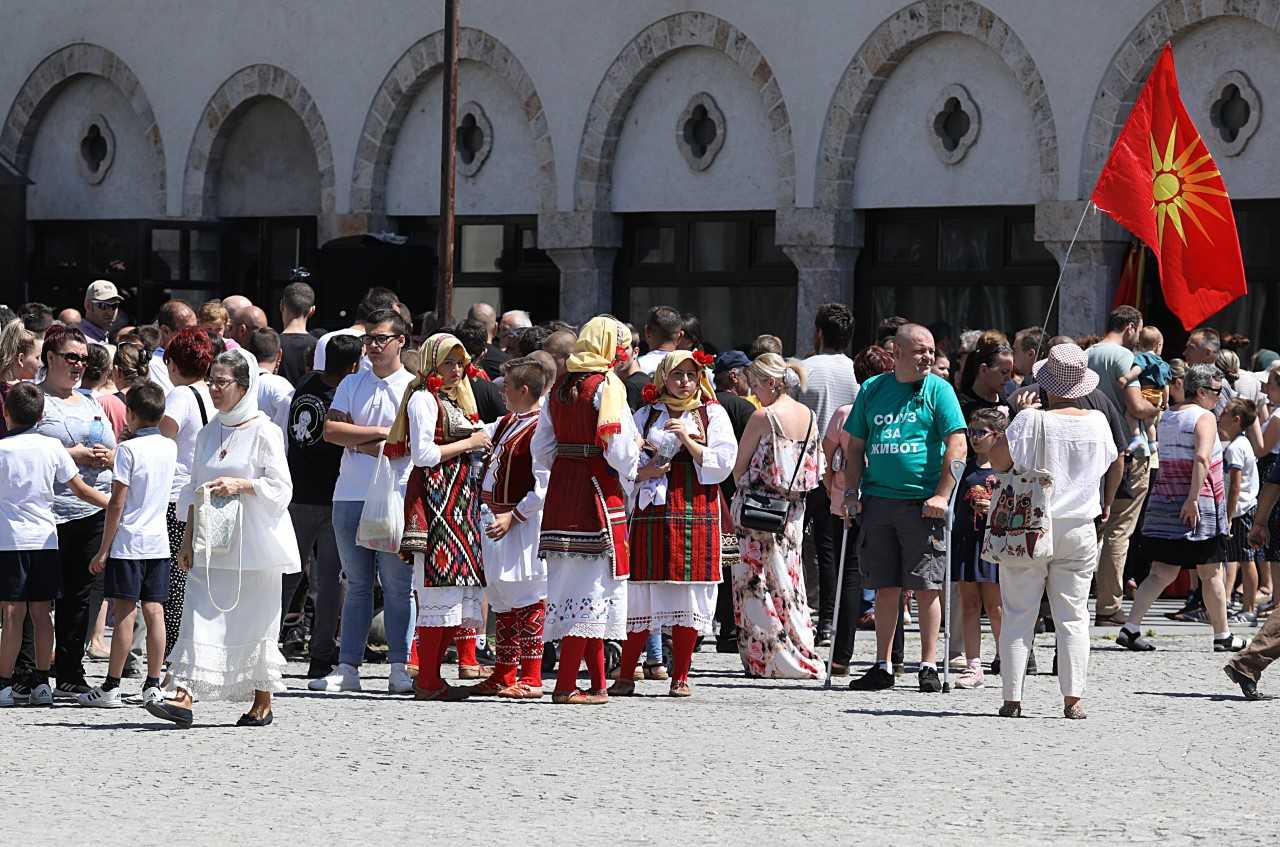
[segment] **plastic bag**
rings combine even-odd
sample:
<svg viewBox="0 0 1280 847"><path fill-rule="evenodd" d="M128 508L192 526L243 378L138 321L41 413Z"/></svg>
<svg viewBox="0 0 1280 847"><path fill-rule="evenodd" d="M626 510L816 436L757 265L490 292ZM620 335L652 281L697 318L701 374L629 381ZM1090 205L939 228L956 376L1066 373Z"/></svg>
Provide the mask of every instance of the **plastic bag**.
<svg viewBox="0 0 1280 847"><path fill-rule="evenodd" d="M398 554L404 530L404 506L397 479L390 460L380 451L375 472L368 489L357 530L356 543L364 548Z"/></svg>

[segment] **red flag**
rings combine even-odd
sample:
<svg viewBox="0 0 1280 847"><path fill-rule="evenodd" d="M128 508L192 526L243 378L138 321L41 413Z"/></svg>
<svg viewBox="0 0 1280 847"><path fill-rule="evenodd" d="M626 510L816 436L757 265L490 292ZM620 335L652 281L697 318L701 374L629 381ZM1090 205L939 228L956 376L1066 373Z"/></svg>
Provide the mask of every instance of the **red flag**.
<svg viewBox="0 0 1280 847"><path fill-rule="evenodd" d="M1092 202L1148 245L1157 256L1165 302L1188 331L1246 292L1245 276L1235 221L1224 181L1180 99L1171 46L1166 45L1126 122L1092 193Z"/></svg>
<svg viewBox="0 0 1280 847"><path fill-rule="evenodd" d="M1142 249L1141 243L1135 240L1132 244L1126 256L1113 301L1113 309L1125 305L1139 307L1139 279Z"/></svg>

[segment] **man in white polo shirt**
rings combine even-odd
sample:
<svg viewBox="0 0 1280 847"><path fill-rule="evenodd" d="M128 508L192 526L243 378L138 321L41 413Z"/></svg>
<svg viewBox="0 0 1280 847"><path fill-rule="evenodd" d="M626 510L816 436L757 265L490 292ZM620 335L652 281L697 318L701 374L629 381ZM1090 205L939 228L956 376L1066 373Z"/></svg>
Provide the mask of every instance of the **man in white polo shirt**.
<svg viewBox="0 0 1280 847"><path fill-rule="evenodd" d="M312 690L331 692L361 690L359 671L373 614L373 588L375 579L382 585L390 671L388 686L391 693L408 693L414 689L406 668L413 622L412 571L395 553L380 552L356 545L356 534L369 485L374 475L379 451L393 424L404 393L414 376L401 365L400 355L408 337L408 329L398 312L388 308L371 313L365 322L364 351L371 367L345 377L338 387L325 419L324 440L344 448L333 498L333 529L348 587L342 611L339 664L333 672L308 684ZM393 459L403 493L410 469L409 458Z"/></svg>

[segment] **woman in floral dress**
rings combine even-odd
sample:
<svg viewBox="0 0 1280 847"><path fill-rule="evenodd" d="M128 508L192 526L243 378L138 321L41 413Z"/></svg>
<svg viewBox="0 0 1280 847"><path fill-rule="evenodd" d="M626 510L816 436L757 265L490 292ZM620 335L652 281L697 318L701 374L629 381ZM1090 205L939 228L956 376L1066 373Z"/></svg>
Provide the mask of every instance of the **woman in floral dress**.
<svg viewBox="0 0 1280 847"><path fill-rule="evenodd" d="M803 368L769 352L757 358L748 369L748 380L762 408L752 415L740 443L734 477L738 482L733 507L740 545L740 561L733 569L733 591L739 650L746 674L753 677L782 678L818 678L823 662L815 648L815 630L804 581L801 554L805 495L820 484L823 464L820 441L811 412L788 394L803 383ZM739 519L743 498L748 490L785 498L791 505L781 535L744 528Z"/></svg>

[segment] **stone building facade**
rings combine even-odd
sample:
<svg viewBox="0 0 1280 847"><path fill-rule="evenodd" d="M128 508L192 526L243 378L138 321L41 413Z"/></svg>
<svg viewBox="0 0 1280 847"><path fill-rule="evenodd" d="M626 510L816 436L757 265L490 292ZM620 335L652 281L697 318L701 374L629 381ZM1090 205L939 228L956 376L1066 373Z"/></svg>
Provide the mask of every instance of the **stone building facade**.
<svg viewBox="0 0 1280 847"><path fill-rule="evenodd" d="M655 302L700 313L709 343L724 348L770 330L804 353L817 304L836 299L855 305L863 340L880 317L900 312L925 321L1011 329L1040 322L1060 273L1064 279L1054 321L1065 332L1099 331L1130 241L1128 235L1085 203L1109 149L1163 43L1173 42L1185 101L1236 200L1252 293L1221 320L1258 338L1280 322L1280 258L1268 231L1280 215L1280 125L1262 103L1280 90L1280 0L865 0L703 0L463 2L460 91L458 309L479 299L574 321L605 309L637 319ZM197 299L238 290L269 303L296 263L315 270L325 322L340 323L365 286L390 283L416 309L431 308L435 267L443 3L384 0L350 4L293 0L256 4L82 0L32 6L11 0L0 42L0 293L72 306L88 280L106 275L131 291L143 316L170 294ZM1154 282L1146 306L1162 309Z"/></svg>

